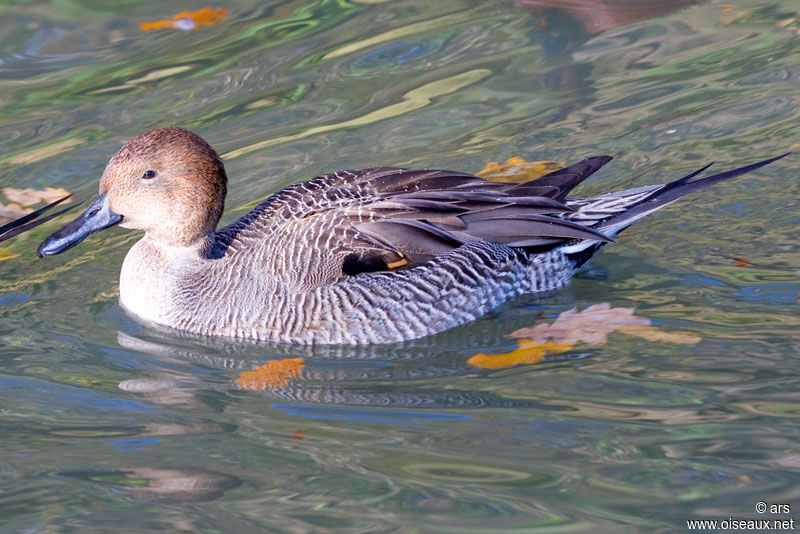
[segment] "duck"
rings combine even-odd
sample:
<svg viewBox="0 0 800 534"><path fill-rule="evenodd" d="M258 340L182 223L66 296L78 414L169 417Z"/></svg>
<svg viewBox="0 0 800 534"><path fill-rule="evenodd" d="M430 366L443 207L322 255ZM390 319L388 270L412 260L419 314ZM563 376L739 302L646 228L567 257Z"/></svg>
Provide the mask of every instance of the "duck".
<svg viewBox="0 0 800 534"><path fill-rule="evenodd" d="M382 167L332 172L287 187L261 202L241 219L219 229L227 188L227 177L221 157L203 138L185 129L167 126L135 136L111 157L101 176L98 195L78 217L40 243L39 257L61 254L94 233L114 226L145 231L143 237L130 248L123 262L119 282L120 306L140 321L202 336L220 336L296 344L391 344L434 334L475 320L516 295L557 291L599 250L635 221L689 194L784 158L785 154L714 175L698 178L710 165L672 182L619 191L591 198L568 196L573 189L612 159L608 156L593 156L525 183L492 182L458 171Z"/></svg>

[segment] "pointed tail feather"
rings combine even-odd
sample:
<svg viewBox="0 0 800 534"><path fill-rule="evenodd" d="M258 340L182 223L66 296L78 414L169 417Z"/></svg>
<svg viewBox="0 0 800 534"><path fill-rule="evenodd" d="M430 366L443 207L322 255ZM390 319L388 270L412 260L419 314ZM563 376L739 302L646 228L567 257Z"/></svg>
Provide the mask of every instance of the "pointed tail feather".
<svg viewBox="0 0 800 534"><path fill-rule="evenodd" d="M566 216L571 219L591 225L600 232L612 238L639 219L687 195L725 180L733 178L765 166L790 154L789 152L779 156L703 178L694 178L709 168L710 164L682 178L661 186L649 186L613 193L592 199L575 199L572 207L577 207L577 211ZM562 252L570 257L576 269L587 261L606 243L599 241L586 240L576 242L561 248Z"/></svg>
<svg viewBox="0 0 800 534"><path fill-rule="evenodd" d="M585 159L575 164L552 172L533 180L510 187L507 191L513 196L520 194L536 194L560 200L564 200L570 191L611 160L611 156L593 156ZM534 193L527 191L529 189L548 189Z"/></svg>
<svg viewBox="0 0 800 534"><path fill-rule="evenodd" d="M21 233L44 223L74 208L76 205L70 206L41 219L35 220L46 211L72 197L70 194L32 212L10 222L4 225L0 226L0 241L4 241Z"/></svg>
<svg viewBox="0 0 800 534"><path fill-rule="evenodd" d="M641 218L673 202L686 195L700 190L710 186L755 170L787 156L789 152L787 153L752 164L702 178L694 179L698 174L709 168L710 164L684 177L664 185L645 198L627 207L622 211L602 221L598 226L598 230L612 237Z"/></svg>

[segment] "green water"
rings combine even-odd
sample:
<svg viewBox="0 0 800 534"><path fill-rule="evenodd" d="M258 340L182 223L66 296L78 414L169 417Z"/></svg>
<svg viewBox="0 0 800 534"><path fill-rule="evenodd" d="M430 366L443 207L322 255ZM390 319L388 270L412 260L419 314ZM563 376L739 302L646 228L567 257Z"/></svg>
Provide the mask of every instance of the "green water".
<svg viewBox="0 0 800 534"><path fill-rule="evenodd" d="M776 164L678 203L635 225L594 259L591 270L554 296L520 298L472 324L417 342L379 347L310 349L197 338L142 327L118 308L117 272L137 233L116 229L99 234L63 255L39 261L34 247L66 217L2 244L16 255L0 265L0 532L482 532L687 531L687 519L789 519L800 516L800 302L800 184L797 152ZM579 191L588 195L676 178L714 159L720 169L800 148L800 6L795 2L730 1L657 3L596 2L586 9L546 10L545 1L433 2L411 1L224 2L181 6L228 8L227 20L191 31L140 31L139 23L171 18L175 11L160 2L31 1L0 5L0 187L64 187L85 201L93 197L106 159L133 135L157 126L178 125L195 130L222 153L230 176L226 223L283 186L332 170L384 165L431 167L477 172L489 161L519 156L529 160L573 161L599 153L616 157ZM598 303L630 308L662 330L699 336L698 344L649 341L615 331L604 344L581 344L538 363L491 371L466 363L476 353L507 353L518 346L507 334ZM305 369L286 386L251 392L236 386L237 376L272 358L304 357ZM758 514L758 502L790 505L791 513Z"/></svg>

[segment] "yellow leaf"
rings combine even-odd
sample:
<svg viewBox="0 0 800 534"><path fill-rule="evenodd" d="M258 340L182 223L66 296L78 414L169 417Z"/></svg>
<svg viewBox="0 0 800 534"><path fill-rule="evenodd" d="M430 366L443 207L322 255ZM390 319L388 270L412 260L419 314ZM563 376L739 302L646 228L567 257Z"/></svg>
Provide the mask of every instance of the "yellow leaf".
<svg viewBox="0 0 800 534"><path fill-rule="evenodd" d="M290 379L296 378L304 367L304 358L289 358L280 360L270 360L266 364L259 366L253 371L246 371L242 372L236 382L238 386L245 389L260 390L278 387L283 387L287 385Z"/></svg>
<svg viewBox="0 0 800 534"><path fill-rule="evenodd" d="M2 261L18 256L8 249L4 248L0 248L0 261Z"/></svg>
<svg viewBox="0 0 800 534"><path fill-rule="evenodd" d="M563 164L550 161L540 161L528 162L519 157L512 157L502 164L495 162L488 163L476 176L492 181L520 183L532 180L559 169L563 168Z"/></svg>
<svg viewBox="0 0 800 534"><path fill-rule="evenodd" d="M539 343L530 339L522 339L518 348L510 352L501 354L494 354L478 353L469 358L467 364L484 369L501 369L510 367L521 364L535 364L542 360L547 354L557 354L565 352L573 348L571 344L557 344L550 341L543 343Z"/></svg>

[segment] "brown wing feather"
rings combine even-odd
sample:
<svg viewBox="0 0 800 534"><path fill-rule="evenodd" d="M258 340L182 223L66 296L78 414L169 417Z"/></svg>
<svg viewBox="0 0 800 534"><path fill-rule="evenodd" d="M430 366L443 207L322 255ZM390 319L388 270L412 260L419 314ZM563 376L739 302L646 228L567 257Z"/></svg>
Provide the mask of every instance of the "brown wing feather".
<svg viewBox="0 0 800 534"><path fill-rule="evenodd" d="M346 276L371 271L413 266L470 241L481 239L517 247L551 247L575 239L608 240L602 234L581 224L561 218L574 210L563 203L569 190L600 167L607 158L591 158L580 163L524 184L490 182L471 175L449 171L382 168L332 173L288 187L261 204L240 220L218 232L219 240L233 250L254 246L267 252L260 254L264 269L287 282L303 288L329 283Z"/></svg>

